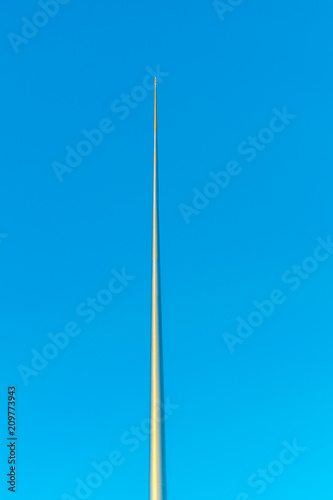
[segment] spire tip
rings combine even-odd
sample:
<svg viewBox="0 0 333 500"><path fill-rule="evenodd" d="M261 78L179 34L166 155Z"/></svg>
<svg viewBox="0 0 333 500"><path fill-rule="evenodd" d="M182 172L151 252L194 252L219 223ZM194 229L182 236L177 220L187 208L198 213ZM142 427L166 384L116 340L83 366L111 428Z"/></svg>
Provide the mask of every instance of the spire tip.
<svg viewBox="0 0 333 500"><path fill-rule="evenodd" d="M155 76L155 86L157 83L157 78Z"/></svg>

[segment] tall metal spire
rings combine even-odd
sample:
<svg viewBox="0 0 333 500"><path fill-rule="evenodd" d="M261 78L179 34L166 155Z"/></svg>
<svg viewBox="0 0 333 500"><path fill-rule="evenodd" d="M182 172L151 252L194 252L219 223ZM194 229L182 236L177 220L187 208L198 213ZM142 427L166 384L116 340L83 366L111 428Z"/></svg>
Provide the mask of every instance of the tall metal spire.
<svg viewBox="0 0 333 500"><path fill-rule="evenodd" d="M164 434L163 379L162 350L161 325L161 306L160 283L159 248L159 225L158 202L158 167L157 144L157 109L156 88L157 82L155 77L154 104L154 169L153 192L153 241L152 256L153 260L152 279L152 322L151 345L151 428L150 451L150 500L166 500L165 481Z"/></svg>

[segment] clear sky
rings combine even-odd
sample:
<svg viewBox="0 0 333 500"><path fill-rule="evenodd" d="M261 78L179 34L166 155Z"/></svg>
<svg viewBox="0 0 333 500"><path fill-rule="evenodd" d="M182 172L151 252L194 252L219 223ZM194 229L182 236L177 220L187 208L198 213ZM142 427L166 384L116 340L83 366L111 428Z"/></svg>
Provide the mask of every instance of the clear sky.
<svg viewBox="0 0 333 500"><path fill-rule="evenodd" d="M332 190L332 3L294 0L227 0L214 6L212 1L161 2L64 0L57 2L21 0L2 3L0 20L2 72L1 85L0 281L1 285L1 498L11 498L5 482L8 471L6 388L15 384L17 401L17 500L148 499L148 455L152 185L153 149L153 75L158 77L161 254L166 395L169 399L166 424L168 499L244 500L319 499L332 495L332 302L333 259Z"/></svg>

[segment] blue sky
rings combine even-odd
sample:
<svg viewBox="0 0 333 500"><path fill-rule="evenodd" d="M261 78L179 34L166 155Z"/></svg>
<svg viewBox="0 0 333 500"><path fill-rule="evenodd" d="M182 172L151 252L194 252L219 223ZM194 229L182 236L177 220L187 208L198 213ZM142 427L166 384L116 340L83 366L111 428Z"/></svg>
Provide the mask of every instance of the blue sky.
<svg viewBox="0 0 333 500"><path fill-rule="evenodd" d="M281 0L221 2L183 2L65 1L54 3L21 0L1 6L2 89L0 227L2 433L1 458L2 498L10 497L4 480L8 471L6 404L7 386L17 386L17 499L148 499L148 442L149 384L153 114L152 74L158 76L161 253L165 382L169 415L166 422L168 498L219 500L265 500L326 498L332 492L331 469L332 305L332 147L332 4ZM102 462L114 460L113 471L104 464L104 479L97 470Z"/></svg>

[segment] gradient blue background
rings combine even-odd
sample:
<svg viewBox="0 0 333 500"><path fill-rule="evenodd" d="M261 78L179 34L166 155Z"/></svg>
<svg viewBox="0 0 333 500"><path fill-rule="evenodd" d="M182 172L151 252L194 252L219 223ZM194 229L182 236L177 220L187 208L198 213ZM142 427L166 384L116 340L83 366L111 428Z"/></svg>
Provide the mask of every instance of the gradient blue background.
<svg viewBox="0 0 333 500"><path fill-rule="evenodd" d="M244 490L252 500L259 496L247 484L248 476L279 457L283 440L296 440L307 449L260 496L266 500L328 498L332 493L331 468L332 451L331 364L333 322L332 301L333 258L327 259L295 293L280 281L283 273L313 253L317 237L326 238L332 231L332 5L328 0L319 4L297 0L244 1L221 21L211 2L194 2L74 1L60 7L59 14L15 55L6 33L20 33L23 15L31 19L39 7L35 0L2 3L0 21L2 73L1 84L1 233L9 235L0 244L1 316L1 498L11 497L6 488L6 386L17 384L18 464L17 499L57 500L66 492L75 498L75 478L85 479L93 470L90 462L106 460L111 450L120 449L126 461L89 497L93 499L148 499L148 439L132 454L119 437L149 416L149 387L153 92L123 121L109 109L113 101L142 83L148 64L170 74L159 86L159 137L161 254L165 367L165 393L178 408L166 422L168 499L234 500ZM50 164L64 160L66 145L74 146L83 138L80 130L95 128L103 117L113 118L116 130L60 184ZM288 298L231 356L223 339L223 332L235 333L238 315L247 316L253 309L252 301L266 299L274 288L282 288ZM16 367L30 364L32 348L41 351L50 333L60 332L70 320L76 320L83 331L25 387ZM244 170L187 225L179 212L179 203L192 203L193 188L203 190L211 170L218 171L235 158ZM124 268L136 278L88 325L74 313L78 304L104 287L111 277L111 270ZM250 164L236 151L239 144L268 125L274 107L298 115Z"/></svg>

